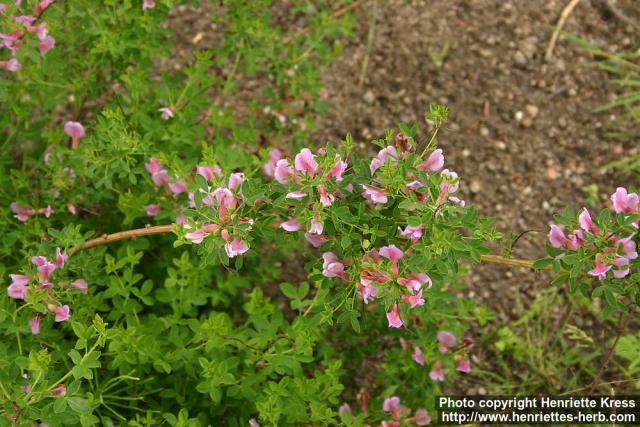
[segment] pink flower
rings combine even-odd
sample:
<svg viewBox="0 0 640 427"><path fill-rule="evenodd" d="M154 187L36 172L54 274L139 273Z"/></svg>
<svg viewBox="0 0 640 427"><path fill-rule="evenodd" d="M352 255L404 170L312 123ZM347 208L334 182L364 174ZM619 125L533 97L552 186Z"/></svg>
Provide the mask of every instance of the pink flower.
<svg viewBox="0 0 640 427"><path fill-rule="evenodd" d="M363 191L363 195L365 199L369 200L374 203L381 204L385 204L388 200L386 194L386 190L382 190L362 184Z"/></svg>
<svg viewBox="0 0 640 427"><path fill-rule="evenodd" d="M232 190L238 187L245 181L245 177L244 173L232 173L229 178L229 182L228 187L231 191Z"/></svg>
<svg viewBox="0 0 640 427"><path fill-rule="evenodd" d="M345 280L349 280L344 272L344 266L333 252L326 252L322 254L323 260L323 269L322 274L326 277L331 278L336 277L340 277Z"/></svg>
<svg viewBox="0 0 640 427"><path fill-rule="evenodd" d="M42 208L38 210L38 213L43 215L47 218L49 218L54 212L54 211L49 204L46 208Z"/></svg>
<svg viewBox="0 0 640 427"><path fill-rule="evenodd" d="M445 377L445 372L442 370L441 365L441 361L437 360L434 364L432 369L429 374L429 377L434 381L444 381Z"/></svg>
<svg viewBox="0 0 640 427"><path fill-rule="evenodd" d="M318 164L315 159L315 155L308 149L304 148L295 156L294 163L295 168L297 171L305 173L311 177L314 177L317 172L318 168Z"/></svg>
<svg viewBox="0 0 640 427"><path fill-rule="evenodd" d="M311 224L310 226L309 233L320 235L322 234L324 227L323 229L323 224L319 216L314 216L311 220Z"/></svg>
<svg viewBox="0 0 640 427"><path fill-rule="evenodd" d="M334 178L335 178L336 182L340 182L343 180L342 175L345 171L348 165L347 162L340 160L338 156L335 156L339 159L329 172L328 176Z"/></svg>
<svg viewBox="0 0 640 427"><path fill-rule="evenodd" d="M427 283L429 284L428 288L431 288L432 284L432 280L427 274L423 273L419 273L415 274L410 274L405 278L401 277L396 280L400 285L404 286L409 290L413 292L419 291L423 285Z"/></svg>
<svg viewBox="0 0 640 427"><path fill-rule="evenodd" d="M38 45L38 49L39 49L41 54L44 55L50 50L54 48L55 46L55 39L51 36L46 36L46 37L42 39Z"/></svg>
<svg viewBox="0 0 640 427"><path fill-rule="evenodd" d="M269 154L270 155L268 163L263 166L263 170L266 175L270 177L274 177L275 172L276 164L282 157L281 151L276 148L271 150Z"/></svg>
<svg viewBox="0 0 640 427"><path fill-rule="evenodd" d="M48 280L53 272L56 270L57 266L54 264L49 262L46 257L40 256L33 256L32 259L32 263L37 266L38 275L40 279L44 282L48 282Z"/></svg>
<svg viewBox="0 0 640 427"><path fill-rule="evenodd" d="M156 4L154 0L143 0L142 11L153 8L157 5Z"/></svg>
<svg viewBox="0 0 640 427"><path fill-rule="evenodd" d="M387 146L379 151L376 157L371 161L370 166L370 171L372 176L377 169L383 166L388 160L395 163L398 157L398 155L395 147L391 146Z"/></svg>
<svg viewBox="0 0 640 427"><path fill-rule="evenodd" d="M24 300L27 292L29 289L28 283L30 279L30 276L22 275L10 274L10 277L13 283L7 287L7 293L10 298L15 299Z"/></svg>
<svg viewBox="0 0 640 427"><path fill-rule="evenodd" d="M583 235L581 230L577 230L572 234L567 237L561 228L555 224L551 224L550 229L548 236L549 240L551 244L554 248L559 248L564 247L568 249L577 250L581 246L584 241Z"/></svg>
<svg viewBox="0 0 640 427"><path fill-rule="evenodd" d="M66 261L67 261L69 256L66 253L62 252L60 248L56 248L56 257L55 264L57 268L63 269Z"/></svg>
<svg viewBox="0 0 640 427"><path fill-rule="evenodd" d="M153 217L157 215L161 209L161 205L157 204L149 204L151 205L146 205L144 208L147 215L151 217Z"/></svg>
<svg viewBox="0 0 640 427"><path fill-rule="evenodd" d="M282 184L288 184L293 177L295 176L295 172L293 167L289 165L288 159L281 159L276 162L274 174L276 181Z"/></svg>
<svg viewBox="0 0 640 427"><path fill-rule="evenodd" d="M44 22L34 27L35 26L33 26L28 29L28 31L33 32L35 32L37 37L40 41L44 40L48 35L48 31L46 25Z"/></svg>
<svg viewBox="0 0 640 427"><path fill-rule="evenodd" d="M71 147L73 149L77 149L80 143L80 139L85 136L85 130L81 123L72 121L65 122L64 129L65 133L72 138L72 142Z"/></svg>
<svg viewBox="0 0 640 427"><path fill-rule="evenodd" d="M408 419L409 422L413 422L415 424L419 426L429 425L431 422L431 418L428 413L426 409L417 409L413 418Z"/></svg>
<svg viewBox="0 0 640 427"><path fill-rule="evenodd" d="M301 192L303 191L293 191L295 192L290 192L284 197L287 199L301 200L305 198L307 195L308 194Z"/></svg>
<svg viewBox="0 0 640 427"><path fill-rule="evenodd" d="M14 17L15 22L21 24L22 24L27 28L31 27L34 22L35 22L36 18L35 16L25 15L21 15L23 16L18 16Z"/></svg>
<svg viewBox="0 0 640 427"><path fill-rule="evenodd" d="M10 204L10 208L15 215L13 216L20 221L25 222L32 216L35 214L34 210L27 206L23 206L16 202Z"/></svg>
<svg viewBox="0 0 640 427"><path fill-rule="evenodd" d="M145 168L150 174L154 174L159 172L163 170L163 168L161 164L154 157L150 157L149 159L149 163L145 164Z"/></svg>
<svg viewBox="0 0 640 427"><path fill-rule="evenodd" d="M627 276L630 272L630 268L621 268L623 269L617 268L619 269L613 269L613 274L615 278L623 278ZM615 257L615 259L613 263L614 266L619 267L624 267L628 266L629 262L628 258L622 257Z"/></svg>
<svg viewBox="0 0 640 427"><path fill-rule="evenodd" d="M407 225L405 229L406 230L401 230L401 235L410 239L415 243L416 242L422 237L423 231L423 227L422 225L414 226L416 227Z"/></svg>
<svg viewBox="0 0 640 427"><path fill-rule="evenodd" d="M174 183L170 183L168 186L169 186L169 190L175 195L179 195L187 190L187 184L182 180L178 180Z"/></svg>
<svg viewBox="0 0 640 427"><path fill-rule="evenodd" d="M83 279L77 279L71 283L71 288L77 289L81 290L82 293L86 295L88 292L88 286L87 282Z"/></svg>
<svg viewBox="0 0 640 427"><path fill-rule="evenodd" d="M613 204L614 211L617 213L638 213L639 198L637 193L628 193L626 189L622 187L618 187L615 193L611 197Z"/></svg>
<svg viewBox="0 0 640 427"><path fill-rule="evenodd" d="M425 162L416 166L416 169L424 171L429 170L433 172L436 172L441 169L444 165L445 160L443 154L443 149L435 149L429 156Z"/></svg>
<svg viewBox="0 0 640 427"><path fill-rule="evenodd" d="M625 238L612 238L616 252L621 255L615 257L614 266L620 267L628 265L630 260L635 260L638 256L636 249L636 245L633 240L633 235ZM620 278L626 276L629 272L628 268L623 270L614 270L615 277Z"/></svg>
<svg viewBox="0 0 640 427"><path fill-rule="evenodd" d="M391 328L399 328L403 326L403 322L399 315L399 312L397 303L394 303L392 310L392 311L386 313L386 314L388 321L388 326Z"/></svg>
<svg viewBox="0 0 640 427"><path fill-rule="evenodd" d="M219 217L222 218L226 217L228 210L234 210L237 205L237 201L233 194L229 189L225 188L217 188L213 193L217 203L220 208Z"/></svg>
<svg viewBox="0 0 640 427"><path fill-rule="evenodd" d="M401 409L400 400L398 396L392 396L384 400L383 405L383 411L390 412L393 418L398 419L400 416Z"/></svg>
<svg viewBox="0 0 640 427"><path fill-rule="evenodd" d="M368 304L369 300L372 300L376 298L377 294L376 288L373 286L371 286L371 281L366 279L361 279L359 284L357 284L357 288L365 304Z"/></svg>
<svg viewBox="0 0 640 427"><path fill-rule="evenodd" d="M316 235L306 232L304 235L306 239L313 247L317 248L319 247L327 241L330 239L328 238L320 235Z"/></svg>
<svg viewBox="0 0 640 427"><path fill-rule="evenodd" d="M281 222L280 228L284 229L285 231L292 232L298 231L302 229L303 225L294 219L291 219L287 221L282 223Z"/></svg>
<svg viewBox="0 0 640 427"><path fill-rule="evenodd" d="M444 331L439 331L437 334L437 339L439 343L440 347L439 349L442 354L447 353L451 347L453 347L456 343L456 337L452 333Z"/></svg>
<svg viewBox="0 0 640 427"><path fill-rule="evenodd" d="M41 325L41 318L40 314L36 314L33 318L29 320L29 324L31 331L32 335L37 335L40 333Z"/></svg>
<svg viewBox="0 0 640 427"><path fill-rule="evenodd" d="M441 190L444 191L443 186L447 185L446 193L454 193L458 190L459 186L459 178L457 173L448 169L444 169L441 173L441 175L448 179L449 182L441 183Z"/></svg>
<svg viewBox="0 0 640 427"><path fill-rule="evenodd" d="M168 120L174 117L174 112L168 107L164 107L157 110L160 112L161 112L161 118L165 120Z"/></svg>
<svg viewBox="0 0 640 427"><path fill-rule="evenodd" d="M456 370L463 373L469 373L471 370L471 365L469 360L458 355L457 354L454 358L455 361L457 366Z"/></svg>
<svg viewBox="0 0 640 427"><path fill-rule="evenodd" d="M424 300L422 297L423 292L421 289L417 294L413 295L403 295L401 300L410 304L411 308L415 308L416 306L420 306L424 305Z"/></svg>
<svg viewBox="0 0 640 427"><path fill-rule="evenodd" d="M64 397L66 394L66 388L64 384L59 384L49 390L55 396L60 397Z"/></svg>
<svg viewBox="0 0 640 427"><path fill-rule="evenodd" d="M583 211L580 214L578 218L580 226L584 231L594 234L598 234L601 232L598 228L593 222L589 213L587 209L583 207Z"/></svg>
<svg viewBox="0 0 640 427"><path fill-rule="evenodd" d="M420 347L416 346L414 346L414 351L411 357L417 363L423 366L425 362L425 358Z"/></svg>
<svg viewBox="0 0 640 427"><path fill-rule="evenodd" d="M214 175L212 170L208 167L204 166L198 166L200 165L196 166L196 173L202 176L205 180L210 181L213 179Z"/></svg>
<svg viewBox="0 0 640 427"><path fill-rule="evenodd" d="M145 164L145 169L151 174L153 183L157 186L165 185L169 183L169 178L166 171L158 161L155 158L151 157L149 159L149 163Z"/></svg>
<svg viewBox="0 0 640 427"><path fill-rule="evenodd" d="M60 322L68 320L70 316L70 310L68 305L58 306L56 306L52 304L48 304L48 307L51 312L55 314L55 322Z"/></svg>
<svg viewBox="0 0 640 427"><path fill-rule="evenodd" d="M320 195L320 201L321 203L324 207L328 207L332 205L335 199L335 197L331 194L326 191L325 187L320 185L317 188Z"/></svg>
<svg viewBox="0 0 640 427"><path fill-rule="evenodd" d="M186 234L185 237L190 240L195 244L200 244L203 240L206 235L213 232L220 227L216 224L208 224L203 226L192 232Z"/></svg>
<svg viewBox="0 0 640 427"><path fill-rule="evenodd" d="M233 258L236 256L241 255L247 252L249 248L248 244L240 239L239 237L235 237L234 240L225 244L225 250L229 258Z"/></svg>
<svg viewBox="0 0 640 427"><path fill-rule="evenodd" d="M7 61L0 61L0 68L3 68L11 72L15 72L19 71L22 67L22 66L17 59L13 58Z"/></svg>
<svg viewBox="0 0 640 427"><path fill-rule="evenodd" d="M404 185L407 187L414 191L415 191L424 185L421 181L417 180L415 180Z"/></svg>
<svg viewBox="0 0 640 427"><path fill-rule="evenodd" d="M339 407L338 412L339 417L342 418L344 414L348 414L352 416L352 411L350 405L347 403L345 403Z"/></svg>
<svg viewBox="0 0 640 427"><path fill-rule="evenodd" d="M466 206L466 202L463 200L459 198L454 196L450 196L449 199L452 203L459 205L459 206L464 208Z"/></svg>
<svg viewBox="0 0 640 427"><path fill-rule="evenodd" d="M379 255L393 262L396 262L403 257L404 253L398 248L395 245L383 246L379 251Z"/></svg>
<svg viewBox="0 0 640 427"><path fill-rule="evenodd" d="M44 12L55 0L41 0L34 10L33 14L34 16L38 16Z"/></svg>
<svg viewBox="0 0 640 427"><path fill-rule="evenodd" d="M601 281L606 279L606 274L612 267L611 265L607 265L600 261L600 258L598 254L596 257L595 263L594 261L595 267L587 273L590 275L596 277L598 277Z"/></svg>

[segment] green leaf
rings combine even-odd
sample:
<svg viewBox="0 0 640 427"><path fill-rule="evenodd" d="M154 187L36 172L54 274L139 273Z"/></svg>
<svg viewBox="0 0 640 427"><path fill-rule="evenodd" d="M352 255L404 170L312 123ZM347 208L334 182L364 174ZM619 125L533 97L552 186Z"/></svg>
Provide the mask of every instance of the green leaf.
<svg viewBox="0 0 640 427"><path fill-rule="evenodd" d="M297 292L295 288L292 284L285 282L284 282L280 284L280 288L284 295L291 299L295 299L298 298Z"/></svg>
<svg viewBox="0 0 640 427"><path fill-rule="evenodd" d="M544 258L534 261L533 266L534 269L543 269L548 266L553 264L554 263L554 259L550 258Z"/></svg>
<svg viewBox="0 0 640 427"><path fill-rule="evenodd" d="M90 408L88 403L86 399L79 397L69 397L67 400L69 407L75 412L80 414L89 412Z"/></svg>

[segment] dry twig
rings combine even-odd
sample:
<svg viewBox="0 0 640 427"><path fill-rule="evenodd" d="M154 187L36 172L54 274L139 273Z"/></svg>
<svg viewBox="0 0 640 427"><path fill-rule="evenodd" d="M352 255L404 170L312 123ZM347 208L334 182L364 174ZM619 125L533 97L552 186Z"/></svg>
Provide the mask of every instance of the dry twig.
<svg viewBox="0 0 640 427"><path fill-rule="evenodd" d="M560 32L564 26L567 19L572 12L580 1L581 0L571 0L564 8L557 23L549 43L545 53L545 60L548 61L552 58L554 49L558 39Z"/></svg>

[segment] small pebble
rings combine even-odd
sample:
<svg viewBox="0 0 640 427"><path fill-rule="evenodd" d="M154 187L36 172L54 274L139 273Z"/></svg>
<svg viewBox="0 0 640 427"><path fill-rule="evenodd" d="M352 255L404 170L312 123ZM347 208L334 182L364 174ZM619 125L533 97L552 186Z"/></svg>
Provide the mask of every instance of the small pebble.
<svg viewBox="0 0 640 427"><path fill-rule="evenodd" d="M538 116L539 112L539 108L537 106L533 105L529 104L531 105L527 105L525 108L527 112L532 119L534 119Z"/></svg>
<svg viewBox="0 0 640 427"><path fill-rule="evenodd" d="M372 104L375 100L375 96L372 91L369 90L364 94L363 99L367 104Z"/></svg>

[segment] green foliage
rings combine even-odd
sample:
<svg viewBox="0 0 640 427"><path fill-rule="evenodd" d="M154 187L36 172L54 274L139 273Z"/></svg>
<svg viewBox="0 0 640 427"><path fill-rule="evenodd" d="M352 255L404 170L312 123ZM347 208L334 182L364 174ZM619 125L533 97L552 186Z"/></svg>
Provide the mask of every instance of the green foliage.
<svg viewBox="0 0 640 427"><path fill-rule="evenodd" d="M309 157L294 161L294 152L302 157L316 116L328 109L321 93L321 69L342 52L341 38L352 34L352 16L334 13L343 3L296 0L287 11L269 1L200 2L212 9L213 39L183 62L175 53L181 42L163 25L171 8L192 2L157 0L145 9L141 0L77 1L53 2L37 19L57 39L55 48L40 54L35 30L13 19L37 6L35 1L23 0L22 10L12 3L0 18L3 34L21 30L20 71L10 72L2 57L0 135L0 206L6 207L0 217L0 285L5 289L0 300L0 425L102 425L241 426L253 419L264 425L368 425L388 419L382 403L394 394L402 397L407 424L419 409L433 409L433 396L445 392L437 371L449 382L464 374L473 342L468 335L471 324L487 325L495 315L474 301L460 297L466 268L491 252L487 244L502 237L492 222L455 196L461 180L439 162L435 138L448 119L448 108L432 103L425 117L434 131L423 131L419 123L403 123L372 143L382 148L374 162L356 154L356 142L349 134L337 147L316 145ZM551 266L556 274L555 282L606 300L605 315L631 307L629 300L638 299L638 274L597 285L585 276L594 255L587 249L558 258L561 252L549 247L550 258L536 262L536 267ZM596 221L605 232L631 232L638 215L615 215L605 209ZM497 347L524 364L526 340L501 328ZM296 165L282 178L268 179L277 160ZM79 136L65 129L66 122L81 122L87 134ZM282 222L295 218L298 234L282 231ZM605 246L603 236L594 236L589 244ZM566 214L557 220L575 226L575 219ZM337 411L347 401L354 415ZM456 339L443 344L442 331ZM545 307L534 308L535 316L545 315ZM539 353L531 367L543 361Z"/></svg>

